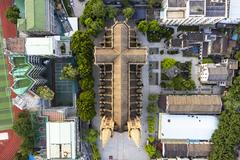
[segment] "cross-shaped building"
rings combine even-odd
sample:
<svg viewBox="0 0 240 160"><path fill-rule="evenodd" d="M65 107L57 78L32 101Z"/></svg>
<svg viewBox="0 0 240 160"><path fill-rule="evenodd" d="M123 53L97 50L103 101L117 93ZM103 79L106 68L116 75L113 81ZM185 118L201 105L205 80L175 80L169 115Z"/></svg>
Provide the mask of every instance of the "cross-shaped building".
<svg viewBox="0 0 240 160"><path fill-rule="evenodd" d="M146 62L147 52L147 48L140 47L140 45L136 39L136 35L135 31L128 26L125 22L116 22L110 29L106 30L102 47L95 47L95 64L99 65L100 71L100 83L99 87L100 105L100 109L102 118L101 127L100 126L101 132L108 127L110 133L112 134L113 130L120 132L125 132L123 131L130 130L127 126L135 126L133 125L128 125L129 121L136 119L136 117L140 117L142 104L141 102L142 96L141 90L142 86L141 79L141 68ZM106 129L104 132L106 133Z"/></svg>

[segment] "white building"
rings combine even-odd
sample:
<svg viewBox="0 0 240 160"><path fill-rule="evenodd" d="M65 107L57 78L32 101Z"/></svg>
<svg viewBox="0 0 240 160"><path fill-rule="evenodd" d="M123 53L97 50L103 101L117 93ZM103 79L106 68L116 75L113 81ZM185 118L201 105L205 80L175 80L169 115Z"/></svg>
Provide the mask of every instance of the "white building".
<svg viewBox="0 0 240 160"><path fill-rule="evenodd" d="M76 135L76 124L73 120L72 122L47 122L46 125L46 139L47 159L76 159L76 149L77 151L76 142L77 142Z"/></svg>
<svg viewBox="0 0 240 160"><path fill-rule="evenodd" d="M214 24L228 17L228 0L163 0L162 4L163 8L163 9L160 13L160 22L164 24L171 25L199 25Z"/></svg>
<svg viewBox="0 0 240 160"><path fill-rule="evenodd" d="M218 120L217 116L190 115L179 115L159 114L159 128L158 137L161 141L162 149L161 149L163 157L170 158L184 158L188 157L195 158L206 158L209 154L211 150L212 146L210 140L213 133L217 128L218 124Z"/></svg>
<svg viewBox="0 0 240 160"><path fill-rule="evenodd" d="M33 56L33 55L40 56L53 56L60 57L67 56L71 56L70 43L70 39L67 37L64 38L60 36L53 36L49 37L30 37L26 38L25 48L26 50L26 55Z"/></svg>
<svg viewBox="0 0 240 160"><path fill-rule="evenodd" d="M178 140L184 141L187 143L192 141L196 143L197 141L201 142L205 141L207 142L210 140L213 133L217 128L218 124L218 120L216 116L212 116L194 115L176 115L160 114L159 121L159 138L163 143L169 141L180 141Z"/></svg>

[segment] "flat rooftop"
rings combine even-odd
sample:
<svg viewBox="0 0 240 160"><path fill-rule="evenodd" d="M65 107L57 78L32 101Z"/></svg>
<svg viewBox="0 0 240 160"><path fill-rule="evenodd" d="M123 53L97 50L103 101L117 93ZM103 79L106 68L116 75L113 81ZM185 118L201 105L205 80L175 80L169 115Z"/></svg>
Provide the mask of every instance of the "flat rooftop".
<svg viewBox="0 0 240 160"><path fill-rule="evenodd" d="M203 15L204 13L204 0L199 0L201 1L190 1L190 15Z"/></svg>
<svg viewBox="0 0 240 160"><path fill-rule="evenodd" d="M185 0L168 0L168 7L186 7L186 3Z"/></svg>
<svg viewBox="0 0 240 160"><path fill-rule="evenodd" d="M218 118L215 116L210 116L190 115L177 115L159 114L159 139L181 140L204 140L208 141L211 137L218 125Z"/></svg>
<svg viewBox="0 0 240 160"><path fill-rule="evenodd" d="M58 158L75 159L76 157L76 127L75 122L48 122L46 123L47 143L47 159Z"/></svg>

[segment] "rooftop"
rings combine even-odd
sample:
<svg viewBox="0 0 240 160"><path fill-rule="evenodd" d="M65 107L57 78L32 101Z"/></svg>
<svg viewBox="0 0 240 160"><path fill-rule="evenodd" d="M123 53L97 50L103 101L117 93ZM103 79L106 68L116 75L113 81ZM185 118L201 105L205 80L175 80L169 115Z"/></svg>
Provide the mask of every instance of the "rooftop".
<svg viewBox="0 0 240 160"><path fill-rule="evenodd" d="M222 105L221 97L217 95L201 95L181 96L177 96L169 95L171 96L167 96L167 104L166 109L168 113L175 114L219 114L221 113Z"/></svg>
<svg viewBox="0 0 240 160"><path fill-rule="evenodd" d="M25 38L10 38L6 39L6 49L14 53L25 53Z"/></svg>
<svg viewBox="0 0 240 160"><path fill-rule="evenodd" d="M226 81L228 78L229 73L227 67L223 66L219 66L221 67L210 67L208 68L209 72L209 75L208 80L211 81Z"/></svg>
<svg viewBox="0 0 240 160"><path fill-rule="evenodd" d="M18 21L17 28L21 30L31 30L36 31L41 30L39 31L44 31L46 27L46 14L47 10L46 9L46 5L47 1L45 0L25 0L25 19L19 19Z"/></svg>
<svg viewBox="0 0 240 160"><path fill-rule="evenodd" d="M165 157L171 158L180 157L207 157L211 151L212 145L208 143L196 144L179 144L175 143L177 144L164 144L164 153L163 153Z"/></svg>
<svg viewBox="0 0 240 160"><path fill-rule="evenodd" d="M217 128L218 124L218 119L216 116L212 116L192 115L176 115L160 114L159 121L159 139L163 139L168 140L166 139L173 140L191 140L195 141L198 140L202 140L209 141L213 133Z"/></svg>
<svg viewBox="0 0 240 160"><path fill-rule="evenodd" d="M225 17L226 13L225 9L226 5L226 0L206 0L206 16L209 17Z"/></svg>
<svg viewBox="0 0 240 160"><path fill-rule="evenodd" d="M47 143L47 159L58 158L62 158L75 159L76 157L76 126L75 122L48 122L46 123Z"/></svg>
<svg viewBox="0 0 240 160"><path fill-rule="evenodd" d="M201 1L190 1L190 15L203 15L204 13L204 0L199 0Z"/></svg>
<svg viewBox="0 0 240 160"><path fill-rule="evenodd" d="M12 87L15 93L20 95L24 93L32 87L34 83L34 79L33 81L28 75L29 71L31 70L33 66L30 64L29 64L26 56L11 56L10 58L10 62L12 65L12 75L14 79L14 83Z"/></svg>
<svg viewBox="0 0 240 160"><path fill-rule="evenodd" d="M168 0L168 7L186 7L186 3L185 0Z"/></svg>
<svg viewBox="0 0 240 160"><path fill-rule="evenodd" d="M95 47L95 63L100 64L104 63L113 64L113 83L114 81L113 88L114 88L113 93L113 100L114 120L119 128L119 130L123 131L124 125L127 123L129 114L128 111L128 102L129 100L127 95L129 87L128 76L129 73L128 68L130 63L135 63L144 64L146 61L147 49L139 47L131 47L130 44L131 29L126 23L120 22L116 22L111 29L112 42L113 46L111 47Z"/></svg>

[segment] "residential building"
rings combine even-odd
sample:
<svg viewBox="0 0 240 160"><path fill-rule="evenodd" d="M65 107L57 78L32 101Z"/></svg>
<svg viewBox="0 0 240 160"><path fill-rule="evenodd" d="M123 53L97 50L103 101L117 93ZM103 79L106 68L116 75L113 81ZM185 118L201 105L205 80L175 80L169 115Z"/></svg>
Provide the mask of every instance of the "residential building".
<svg viewBox="0 0 240 160"><path fill-rule="evenodd" d="M169 25L199 25L214 24L222 20L228 16L228 4L227 0L197 0L199 1L193 0L164 0L162 3L163 9L164 10L160 12L160 22Z"/></svg>
<svg viewBox="0 0 240 160"><path fill-rule="evenodd" d="M123 132L128 130L129 138L133 139L137 146L140 146L141 127L140 116L141 118L142 98L142 93L141 68L146 63L147 53L147 48L141 47L137 40L136 34L134 30L130 28L130 26L124 22L120 22L116 21L114 25L110 29L106 29L104 42L101 42L101 47L95 47L95 64L100 68L99 97L101 121L100 130L100 138L102 141L103 146L105 146L110 137L113 136L113 131Z"/></svg>
<svg viewBox="0 0 240 160"><path fill-rule="evenodd" d="M238 68L238 63L236 60L224 59L226 60L222 60L222 62L218 64L209 63L207 64L203 64L201 65L200 74L200 80L202 84L209 84L218 85L224 87L230 86L232 84L232 80L234 76L235 72Z"/></svg>
<svg viewBox="0 0 240 160"><path fill-rule="evenodd" d="M211 141L211 137L213 133L217 128L218 124L218 119L216 116L196 115L175 115L163 114L159 113L159 131L158 138L160 139L162 146L162 153L163 157L171 158L182 157L180 158L191 157L207 157L211 150L212 146Z"/></svg>
<svg viewBox="0 0 240 160"><path fill-rule="evenodd" d="M222 104L221 97L217 95L168 95L170 96L166 96L166 107L165 109L166 113L173 114L188 114L186 115L193 114L199 114L203 115L214 114L220 114L222 109Z"/></svg>
<svg viewBox="0 0 240 160"><path fill-rule="evenodd" d="M17 4L22 12L21 15L21 19L18 19L17 26L17 30L20 32L24 32L30 35L53 35L57 33L56 26L56 24L54 16L54 8L55 4L54 0L24 0L22 1L18 0Z"/></svg>

